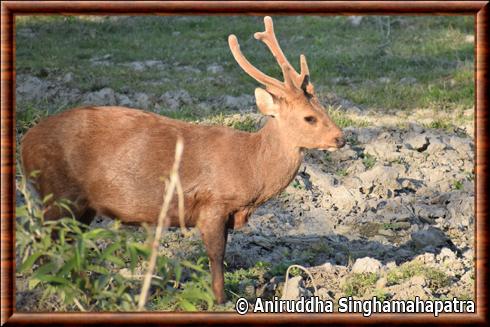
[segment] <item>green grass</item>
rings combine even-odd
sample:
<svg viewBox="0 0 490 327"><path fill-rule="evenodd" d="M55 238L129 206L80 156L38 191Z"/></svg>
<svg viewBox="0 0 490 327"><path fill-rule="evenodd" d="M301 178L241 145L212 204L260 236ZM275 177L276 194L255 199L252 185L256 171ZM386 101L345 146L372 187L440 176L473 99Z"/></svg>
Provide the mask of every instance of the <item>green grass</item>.
<svg viewBox="0 0 490 327"><path fill-rule="evenodd" d="M465 187L464 186L462 182L457 180L454 180L452 184L453 188L457 190L461 190Z"/></svg>
<svg viewBox="0 0 490 327"><path fill-rule="evenodd" d="M375 164L377 160L376 157L373 156L369 154L364 154L364 156L362 160L362 162L366 168L367 169L371 169Z"/></svg>
<svg viewBox="0 0 490 327"><path fill-rule="evenodd" d="M79 88L83 93L108 86L119 92L129 91L150 93L158 96L169 90L185 89L198 101L208 101L220 95L252 94L258 84L239 68L228 49L227 36L232 33L236 34L247 58L266 73L279 78L280 70L269 51L261 43L253 39L253 33L263 29L262 17L178 17L148 16L94 19L89 17L37 16L19 16L16 20L16 66L18 74L29 74L49 79L54 79L72 71L74 78L67 86ZM424 108L450 110L473 107L474 89L473 80L474 64L473 43L466 41L466 36L474 34L473 16L443 17L366 17L359 27L351 26L343 16L325 17L308 16L304 17L274 17L275 28L278 39L291 62L297 67L300 53L304 53L308 60L312 80L320 97L333 93L363 107L378 110L390 109L405 110ZM164 70L153 69L137 72L123 65L131 61L161 60L167 65ZM225 72L211 83L207 78L212 76L205 68L214 63L222 65ZM196 109L190 108L188 113L174 113L175 118L192 119L202 114ZM111 66L93 65L89 59L109 55ZM336 119L341 126L352 125L352 121L341 117ZM199 69L200 74L178 70L183 66ZM52 107L54 103L38 104L39 109ZM403 83L403 78L414 78L414 83ZM389 79L388 83L379 82L381 78ZM339 83L338 77L348 82ZM252 127L248 126L240 126L247 130ZM386 27L391 26L389 35Z"/></svg>
<svg viewBox="0 0 490 327"><path fill-rule="evenodd" d="M366 292L372 288L378 279L378 275L374 273L354 273L346 279L343 289L345 296L363 296Z"/></svg>
<svg viewBox="0 0 490 327"><path fill-rule="evenodd" d="M398 284L414 276L423 276L426 278L429 288L433 290L437 290L443 287L448 286L450 282L450 278L442 271L434 267L431 267L418 262L408 262L396 268L389 271L387 275L387 279L388 285Z"/></svg>

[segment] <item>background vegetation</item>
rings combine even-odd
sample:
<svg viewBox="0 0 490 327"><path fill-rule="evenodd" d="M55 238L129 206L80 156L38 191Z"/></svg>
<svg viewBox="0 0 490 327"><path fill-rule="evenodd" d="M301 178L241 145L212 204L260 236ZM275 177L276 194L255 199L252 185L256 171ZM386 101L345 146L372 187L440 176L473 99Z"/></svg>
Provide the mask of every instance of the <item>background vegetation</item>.
<svg viewBox="0 0 490 327"><path fill-rule="evenodd" d="M251 62L268 74L280 78L280 71L272 56L261 43L252 38L253 33L264 28L261 17L40 17L18 17L16 21L16 75L30 75L72 89L76 88L83 94L109 87L121 94L140 92L157 97L166 92L184 89L193 97L193 104L184 104L176 111L148 109L186 120L210 118L215 122L246 130L254 129L254 122L246 120L236 123L227 123L224 117L237 112L227 107L204 110L195 104L210 103L225 95L237 96L252 95L257 83L242 71L228 49L227 36L232 33L237 35L243 52ZM307 57L313 82L320 97L327 103L348 102L366 111L408 113L421 109L437 112L445 111L450 116L462 116L462 111L474 108L474 66L473 17L365 17L360 26L353 25L344 17L274 17L276 35L292 65L297 66L301 52ZM26 190L20 189L17 213L17 256L18 280L28 281L23 290L41 300L49 299L52 310L133 310L141 282L129 277L137 267L143 267L148 256L147 233L119 228L117 224L104 228L91 229L68 218L54 223L44 223L42 214ZM155 279L148 310L176 310L213 309L206 258L199 242L199 255L187 261L161 256L158 265L160 279ZM80 104L79 100L69 102L56 99L29 99L17 97L17 125L19 137L42 117ZM227 292L233 296L244 291L239 286L244 279L255 279L284 272L289 263L259 263L254 267L226 273ZM128 63L159 59L165 64L165 70L149 69L138 71L129 68ZM356 124L337 109L331 115L343 126ZM376 281L363 277L367 282L346 284L351 294ZM222 73L212 74L208 67L215 64L223 68ZM431 127L444 129L448 125L443 121ZM365 167L374 165L372 158L365 157ZM53 231L65 236L52 240ZM62 79L69 73L73 78Z"/></svg>

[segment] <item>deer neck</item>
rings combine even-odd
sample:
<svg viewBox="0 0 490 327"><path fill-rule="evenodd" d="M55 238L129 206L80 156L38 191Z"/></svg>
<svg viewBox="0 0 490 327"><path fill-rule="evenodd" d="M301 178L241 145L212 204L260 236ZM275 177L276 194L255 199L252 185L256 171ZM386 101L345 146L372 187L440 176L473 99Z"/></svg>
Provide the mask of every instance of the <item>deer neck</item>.
<svg viewBox="0 0 490 327"><path fill-rule="evenodd" d="M259 170L256 171L258 179L262 182L261 184L264 201L278 193L288 186L296 174L301 164L303 157L303 150L291 144L287 139L286 135L287 131L282 131L276 119L270 118L261 130L257 132L259 143L257 157Z"/></svg>

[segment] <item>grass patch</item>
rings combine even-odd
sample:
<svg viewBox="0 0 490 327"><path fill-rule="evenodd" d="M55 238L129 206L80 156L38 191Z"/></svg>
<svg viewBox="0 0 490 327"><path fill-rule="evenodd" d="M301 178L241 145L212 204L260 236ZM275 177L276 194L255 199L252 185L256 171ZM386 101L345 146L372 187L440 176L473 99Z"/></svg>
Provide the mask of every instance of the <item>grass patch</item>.
<svg viewBox="0 0 490 327"><path fill-rule="evenodd" d="M377 161L376 157L373 156L369 154L364 154L363 157L362 162L366 169L371 169L375 165Z"/></svg>
<svg viewBox="0 0 490 327"><path fill-rule="evenodd" d="M231 294L233 298L237 297L240 290L240 282L251 280L249 281L263 279L264 274L271 268L271 264L266 262L259 261L253 267L245 269L241 268L236 270L232 272L225 272L225 287L226 291Z"/></svg>
<svg viewBox="0 0 490 327"><path fill-rule="evenodd" d="M142 280L131 275L144 274L147 261L150 254L150 244L139 241L140 235L135 236L129 231L121 228L117 220L113 225L101 228L91 228L69 217L54 221L45 221L43 205L52 199L48 196L40 202L28 192L24 179L19 179L18 190L24 203L16 206L16 243L17 259L17 279L26 281L23 292L35 297L39 307L27 309L31 311L43 311L50 307L54 307L56 311L136 311ZM157 276L153 278L147 305L147 310L180 310L191 311L212 309L214 298L210 285L210 275L205 264L205 257L194 262L185 260L179 261L159 254L156 265ZM71 212L72 204L68 201L58 201L57 206ZM190 276L184 280L184 273Z"/></svg>
<svg viewBox="0 0 490 327"><path fill-rule="evenodd" d="M248 116L244 119L239 121L234 122L231 127L232 127L239 130L249 132L253 132L257 130L257 125L256 121L252 118Z"/></svg>
<svg viewBox="0 0 490 327"><path fill-rule="evenodd" d="M336 175L343 177L347 176L348 175L348 171L347 168L340 168L342 169L338 169L336 172Z"/></svg>
<svg viewBox="0 0 490 327"><path fill-rule="evenodd" d="M280 70L273 57L260 42L253 39L253 33L263 29L262 17L158 16L111 17L68 16L16 16L16 74L28 74L52 80L71 72L75 78L69 85L85 92L111 86L116 92L150 92L157 96L169 90L185 89L198 101L207 101L223 94L233 95L252 94L257 83L240 69L230 53L227 41L228 34L236 34L248 59L266 73L275 77L280 77ZM301 52L307 56L312 80L320 97L332 93L365 108L407 110L421 108L451 110L474 107L474 43L466 41L468 36L474 35L474 16L438 17L365 16L360 26L352 26L344 16L323 17L317 16L276 16L274 20L277 37L290 61L296 66ZM135 71L125 65L132 61L159 60L166 64L164 68ZM334 114L339 126L354 126L365 124ZM221 65L224 71L216 76L206 70L208 66L216 63ZM96 57L106 57L107 65L93 64ZM42 110L54 104L42 104ZM192 71L181 68L190 67Z"/></svg>
<svg viewBox="0 0 490 327"><path fill-rule="evenodd" d="M458 180L454 180L452 184L453 188L457 190L461 190L465 187L464 186L462 182Z"/></svg>
<svg viewBox="0 0 490 327"><path fill-rule="evenodd" d="M431 290L436 290L449 285L451 279L444 272L436 268L424 265L418 262L408 262L396 268L389 271L387 275L387 281L388 285L400 284L402 282L414 276L423 276L426 278L428 285Z"/></svg>
<svg viewBox="0 0 490 327"><path fill-rule="evenodd" d="M354 273L346 279L343 289L345 296L362 296L369 290L373 287L378 279L378 275L374 273Z"/></svg>

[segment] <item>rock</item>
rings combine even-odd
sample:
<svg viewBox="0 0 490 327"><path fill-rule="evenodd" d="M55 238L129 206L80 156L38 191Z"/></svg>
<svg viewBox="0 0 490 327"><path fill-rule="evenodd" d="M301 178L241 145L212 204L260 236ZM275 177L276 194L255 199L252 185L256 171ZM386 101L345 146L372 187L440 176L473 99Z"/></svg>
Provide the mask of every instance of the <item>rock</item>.
<svg viewBox="0 0 490 327"><path fill-rule="evenodd" d="M363 16L348 16L347 18L351 25L356 27L360 25L363 19Z"/></svg>
<svg viewBox="0 0 490 327"><path fill-rule="evenodd" d="M298 300L303 296L307 296L309 292L304 288L304 284L301 276L297 276L290 278L287 282L287 286L285 282L282 296L281 299L284 300Z"/></svg>
<svg viewBox="0 0 490 327"><path fill-rule="evenodd" d="M274 245L273 241L266 237L259 235L255 235L251 238L250 243L258 245L264 248L269 250L273 248L274 246Z"/></svg>
<svg viewBox="0 0 490 327"><path fill-rule="evenodd" d="M333 300L332 296L330 296L329 292L330 291L325 288L319 288L316 295L322 300Z"/></svg>
<svg viewBox="0 0 490 327"><path fill-rule="evenodd" d="M339 150L330 153L330 156L333 161L335 161L339 162L353 159L357 159L357 152L351 149L349 145L346 145L345 147Z"/></svg>
<svg viewBox="0 0 490 327"><path fill-rule="evenodd" d="M50 86L50 83L42 80L34 76L26 75L18 75L16 82L17 86L16 88L17 98L20 100L28 100L28 101L45 99L47 96L48 90Z"/></svg>
<svg viewBox="0 0 490 327"><path fill-rule="evenodd" d="M438 256L437 257L438 261L442 262L443 263L449 263L453 261L457 258L455 253L453 251L446 247L445 247L443 248L442 248Z"/></svg>
<svg viewBox="0 0 490 327"><path fill-rule="evenodd" d="M425 288L419 285L412 284L411 279L399 285L395 285L389 288L388 287L389 292L393 294L393 300L401 300L414 299L418 296L422 300L426 300L431 298L431 293L427 292Z"/></svg>
<svg viewBox="0 0 490 327"><path fill-rule="evenodd" d="M417 276L413 276L410 280L410 282L412 285L423 286L421 287L426 286L427 283L425 277L420 275L415 275Z"/></svg>
<svg viewBox="0 0 490 327"><path fill-rule="evenodd" d="M436 136L433 136L429 137L429 144L427 148L428 153L434 154L437 153L444 151L447 147L445 143L441 141L442 140L438 137Z"/></svg>
<svg viewBox="0 0 490 327"><path fill-rule="evenodd" d="M214 74L220 74L224 72L224 68L221 66L217 64L212 64L207 67L207 72Z"/></svg>
<svg viewBox="0 0 490 327"><path fill-rule="evenodd" d="M151 68L156 68L160 69L165 68L165 63L159 60L147 60L143 62L146 67Z"/></svg>
<svg viewBox="0 0 490 327"><path fill-rule="evenodd" d="M415 204L413 207L414 209L414 213L420 218L424 221L428 223L434 223L434 219L445 216L446 212L445 208L438 207L434 205L419 204Z"/></svg>
<svg viewBox="0 0 490 327"><path fill-rule="evenodd" d="M116 99L118 105L126 107L133 107L133 103L129 98L129 97L123 94L116 93L115 95Z"/></svg>
<svg viewBox="0 0 490 327"><path fill-rule="evenodd" d="M404 144L408 149L415 150L421 152L427 149L429 142L428 138L423 134L411 134L413 135L408 135L406 139Z"/></svg>
<svg viewBox="0 0 490 327"><path fill-rule="evenodd" d="M175 110L182 106L183 105L187 104L187 105L192 103L193 102L191 97L187 91L182 89L174 91L168 91L163 94L160 98L164 105L170 109Z"/></svg>
<svg viewBox="0 0 490 327"><path fill-rule="evenodd" d="M424 127L419 124L411 122L409 122L408 125L409 129L413 131L414 133L419 134L423 133L425 131Z"/></svg>
<svg viewBox="0 0 490 327"><path fill-rule="evenodd" d="M115 105L116 103L116 99L114 90L110 88L104 88L98 91L89 93L84 96L82 100L82 103L88 105L100 106L107 105Z"/></svg>
<svg viewBox="0 0 490 327"><path fill-rule="evenodd" d="M474 283L473 274L471 271L466 271L468 272L464 273L460 280L463 282L470 284Z"/></svg>
<svg viewBox="0 0 490 327"><path fill-rule="evenodd" d="M94 66L98 65L107 66L111 64L109 60L113 57L112 56L111 54L105 54L105 55L93 57L90 60L91 64Z"/></svg>
<svg viewBox="0 0 490 327"><path fill-rule="evenodd" d="M245 109L248 107L252 106L254 103L254 97L250 95L244 94L236 97L227 95L222 97L222 101L224 106L228 108L237 110L238 109Z"/></svg>
<svg viewBox="0 0 490 327"><path fill-rule="evenodd" d="M368 257L364 257L364 258L357 259L352 267L352 273L377 273L380 271L381 267L381 262L376 259Z"/></svg>
<svg viewBox="0 0 490 327"><path fill-rule="evenodd" d="M150 107L151 103L148 95L144 93L136 93L134 97L135 99L135 103L138 108L147 109Z"/></svg>
<svg viewBox="0 0 490 327"><path fill-rule="evenodd" d="M386 269L389 270L394 269L398 266L397 265L395 261L391 261L386 264Z"/></svg>
<svg viewBox="0 0 490 327"><path fill-rule="evenodd" d="M345 85L349 85L351 81L350 80L348 77L344 77L340 76L341 77L335 77L331 79L331 82L334 84Z"/></svg>
<svg viewBox="0 0 490 327"><path fill-rule="evenodd" d="M387 283L387 279L386 277L383 277L379 278L376 282L375 287L378 289L384 289L386 287Z"/></svg>
<svg viewBox="0 0 490 327"><path fill-rule="evenodd" d="M378 234L389 237L394 237L395 235L395 234L392 230L388 229L387 229L382 228L378 230Z"/></svg>
<svg viewBox="0 0 490 327"><path fill-rule="evenodd" d="M469 139L458 137L456 136L452 136L449 140L449 145L464 158L473 156L473 142Z"/></svg>
<svg viewBox="0 0 490 327"><path fill-rule="evenodd" d="M397 145L393 143L383 142L376 142L365 145L364 154L368 154L378 158L383 159L389 161L393 161L399 159L401 154L397 149Z"/></svg>
<svg viewBox="0 0 490 327"><path fill-rule="evenodd" d="M307 165L306 168L305 173L309 175L309 179L312 185L316 186L322 191L327 193L331 191L329 190L334 187L335 179L333 175L326 173L322 171L321 166L317 165Z"/></svg>
<svg viewBox="0 0 490 327"><path fill-rule="evenodd" d="M65 74L62 79L62 82L67 83L69 83L73 81L73 73L69 72Z"/></svg>
<svg viewBox="0 0 490 327"><path fill-rule="evenodd" d="M411 85L416 83L417 81L417 79L412 77L405 77L400 79L400 84L407 85Z"/></svg>
<svg viewBox="0 0 490 327"><path fill-rule="evenodd" d="M378 83L379 82L383 84L387 84L391 82L391 79L387 77L382 77L378 79Z"/></svg>
<svg viewBox="0 0 490 327"><path fill-rule="evenodd" d="M340 265L345 265L347 262L347 258L345 254L339 252L334 255L335 262Z"/></svg>
<svg viewBox="0 0 490 327"><path fill-rule="evenodd" d="M432 253L426 252L426 253L419 255L413 259L415 260L425 264L433 264L435 261L435 257L434 253Z"/></svg>
<svg viewBox="0 0 490 327"><path fill-rule="evenodd" d="M128 64L129 67L135 71L140 72L144 71L146 68L144 64L144 63L136 61Z"/></svg>
<svg viewBox="0 0 490 327"><path fill-rule="evenodd" d="M329 273L333 273L335 270L334 266L329 262L327 262L322 265L322 266L325 271Z"/></svg>
<svg viewBox="0 0 490 327"><path fill-rule="evenodd" d="M393 167L376 164L373 168L359 174L358 177L361 181L361 192L365 194L370 194L376 189L375 193L383 197L390 196L394 194L394 190L401 188L400 182L398 180L399 173L397 169Z"/></svg>
<svg viewBox="0 0 490 327"><path fill-rule="evenodd" d="M450 201L447 207L447 215L448 221L451 225L462 229L467 228L474 223L474 195L466 196L462 193L458 191L451 194Z"/></svg>
<svg viewBox="0 0 490 327"><path fill-rule="evenodd" d="M415 232L411 234L411 238L413 243L416 247L421 249L429 245L437 247L444 245L448 242L447 236L440 230L433 227L429 227L428 229Z"/></svg>
<svg viewBox="0 0 490 327"><path fill-rule="evenodd" d="M364 144L366 144L370 142L376 138L379 132L379 128L359 128L357 135L357 139L359 143Z"/></svg>
<svg viewBox="0 0 490 327"><path fill-rule="evenodd" d="M355 190L350 190L343 185L339 185L339 186L331 188L329 191L333 203L339 210L343 212L347 212L351 211L353 207L357 204L357 200L360 199L360 193Z"/></svg>
<svg viewBox="0 0 490 327"><path fill-rule="evenodd" d="M175 69L176 71L181 72L187 74L192 74L197 75L201 74L201 70L197 68L189 66L179 66L175 67Z"/></svg>

